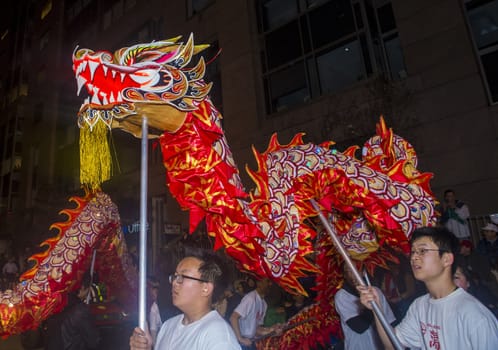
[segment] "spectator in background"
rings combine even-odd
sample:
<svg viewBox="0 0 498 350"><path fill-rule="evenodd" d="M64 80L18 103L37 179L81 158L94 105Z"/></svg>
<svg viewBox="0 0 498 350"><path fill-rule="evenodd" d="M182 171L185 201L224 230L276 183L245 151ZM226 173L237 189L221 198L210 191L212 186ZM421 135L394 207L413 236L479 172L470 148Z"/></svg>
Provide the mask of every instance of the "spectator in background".
<svg viewBox="0 0 498 350"><path fill-rule="evenodd" d="M61 313L53 315L47 322L47 333L45 350L84 350L97 349L100 339L100 335L90 312L89 306L84 302L89 294L91 283L90 275L85 273L80 289L75 293L70 293L68 304Z"/></svg>
<svg viewBox="0 0 498 350"><path fill-rule="evenodd" d="M247 294L250 290L248 285L246 281L242 279L241 279L234 281L234 285L235 293L239 295L241 298Z"/></svg>
<svg viewBox="0 0 498 350"><path fill-rule="evenodd" d="M489 288L492 293L498 296L498 283L492 274L490 262L485 255L481 254L475 250L471 241L467 240L462 240L460 243L460 253L458 257L459 264L463 265L463 266L479 279L485 286Z"/></svg>
<svg viewBox="0 0 498 350"><path fill-rule="evenodd" d="M498 318L498 300L485 285L482 284L479 278L466 268L461 262L457 262L456 266L456 270L453 278L455 285L456 285L475 297L483 304Z"/></svg>
<svg viewBox="0 0 498 350"><path fill-rule="evenodd" d="M162 325L162 322L158 305L157 303L159 290L159 284L158 280L153 277L148 277L148 293L150 306L149 311L149 315L148 319L151 337L154 344L156 341L158 332Z"/></svg>
<svg viewBox="0 0 498 350"><path fill-rule="evenodd" d="M230 317L235 309L239 304L245 294L242 288L242 294L240 294L234 291L235 284L236 286L238 282L239 282L239 286L241 281L235 281L234 283L234 287L230 287L225 290L226 308L225 318L229 323L230 321Z"/></svg>
<svg viewBox="0 0 498 350"><path fill-rule="evenodd" d="M443 225L459 239L461 240L470 238L470 231L467 220L470 216L470 212L468 206L463 202L456 199L455 192L449 189L444 192L444 201L441 208L441 214L440 223Z"/></svg>
<svg viewBox="0 0 498 350"><path fill-rule="evenodd" d="M268 304L268 308L264 320L264 327L270 327L277 324L285 324L287 319L286 312L283 301L283 294L280 288L276 285L272 285L268 294L266 300Z"/></svg>
<svg viewBox="0 0 498 350"><path fill-rule="evenodd" d="M237 338L243 349L255 349L253 342L257 337L261 337L278 330L281 325L275 325L271 327L263 327L264 320L268 306L264 299L268 292L271 284L270 280L266 278L256 281L256 288L244 296L239 304L235 309L230 318L230 322Z"/></svg>
<svg viewBox="0 0 498 350"><path fill-rule="evenodd" d="M344 335L344 350L368 350L383 349L382 344L376 332L373 312L365 307L361 304L358 291L356 287L358 284L351 270L344 263L343 273L344 271L344 282L342 288L338 290L335 296L335 307L340 317L341 325ZM385 297L379 289L375 287L381 301L379 305L386 319L389 323L393 323L396 319Z"/></svg>
<svg viewBox="0 0 498 350"><path fill-rule="evenodd" d="M14 256L10 256L5 264L3 265L2 272L5 279L6 280L7 288L13 289L14 288L17 281L17 277L19 276L19 269L16 263L16 259Z"/></svg>
<svg viewBox="0 0 498 350"><path fill-rule="evenodd" d="M247 277L246 275L246 279L245 281L247 285L247 289L246 293L255 289L256 287L256 282L254 278L248 275Z"/></svg>
<svg viewBox="0 0 498 350"><path fill-rule="evenodd" d="M19 260L18 258L19 265L19 269L20 273L23 273L27 271L32 268L35 264L34 260L29 260L29 258L33 255L32 248L30 245L26 245L28 246L25 246L23 251L19 254Z"/></svg>
<svg viewBox="0 0 498 350"><path fill-rule="evenodd" d="M296 315L302 309L310 304L308 300L304 295L299 294L297 295L292 295L292 302L287 305L286 306L286 310L287 318L289 319Z"/></svg>
<svg viewBox="0 0 498 350"><path fill-rule="evenodd" d="M497 238L498 232L498 226L491 223L489 223L484 227L482 228L483 236L484 236L480 241L477 248L478 252L484 256L488 258L489 263L493 266L498 263L498 242Z"/></svg>

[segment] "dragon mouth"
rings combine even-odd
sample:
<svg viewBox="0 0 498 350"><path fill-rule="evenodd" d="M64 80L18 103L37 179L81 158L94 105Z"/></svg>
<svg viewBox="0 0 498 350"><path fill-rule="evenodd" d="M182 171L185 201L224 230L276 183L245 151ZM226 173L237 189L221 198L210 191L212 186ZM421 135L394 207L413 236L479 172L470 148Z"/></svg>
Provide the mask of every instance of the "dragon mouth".
<svg viewBox="0 0 498 350"><path fill-rule="evenodd" d="M143 89L147 86L153 86L159 80L158 75L160 68L156 65L150 63L146 66L140 67L129 67L117 65L109 62L105 62L106 55L101 53L94 56L85 53L81 59L75 59L73 67L77 84L77 94L79 97L83 90L88 94L84 101L83 105L91 105L95 108L100 109L104 107L108 108L118 104L129 102L133 102L133 100L126 96L127 92L136 89Z"/></svg>

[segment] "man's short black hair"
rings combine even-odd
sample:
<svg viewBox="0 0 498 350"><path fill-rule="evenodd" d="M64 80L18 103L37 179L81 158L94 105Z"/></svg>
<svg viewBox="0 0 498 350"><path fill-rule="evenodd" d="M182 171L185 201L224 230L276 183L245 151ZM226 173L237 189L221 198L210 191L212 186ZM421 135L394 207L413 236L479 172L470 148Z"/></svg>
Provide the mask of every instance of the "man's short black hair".
<svg viewBox="0 0 498 350"><path fill-rule="evenodd" d="M442 226L436 227L424 227L416 229L412 234L409 242L412 247L413 243L420 238L427 237L431 239L436 245L440 251L439 253L441 257L445 253L452 253L455 260L460 249L459 248L460 244L458 238L446 228ZM454 273L456 268L453 262L452 269L452 273Z"/></svg>
<svg viewBox="0 0 498 350"><path fill-rule="evenodd" d="M186 247L183 258L192 257L199 259L201 263L199 270L202 279L213 283L214 289L213 288L212 300L215 301L219 300L228 286L230 279L229 272L227 268L227 262L215 253L207 249Z"/></svg>

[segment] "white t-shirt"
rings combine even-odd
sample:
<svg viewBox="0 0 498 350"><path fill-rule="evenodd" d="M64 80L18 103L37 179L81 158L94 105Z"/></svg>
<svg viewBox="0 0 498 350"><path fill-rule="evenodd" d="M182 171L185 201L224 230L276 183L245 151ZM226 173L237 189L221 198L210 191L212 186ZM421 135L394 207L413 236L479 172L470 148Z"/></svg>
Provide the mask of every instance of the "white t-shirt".
<svg viewBox="0 0 498 350"><path fill-rule="evenodd" d="M239 304L235 309L234 312L236 312L241 316L239 319L239 325L241 336L247 338L252 339L256 335L256 331L258 326L263 325L265 316L267 309L267 304L261 297L255 289L244 296Z"/></svg>
<svg viewBox="0 0 498 350"><path fill-rule="evenodd" d="M217 311L213 310L204 316L199 320L187 325L182 325L183 314L178 315L167 320L160 329L154 349L157 350L234 350L241 350L240 346L230 325L221 317Z"/></svg>
<svg viewBox="0 0 498 350"><path fill-rule="evenodd" d="M360 299L356 295L352 294L344 289L340 289L335 296L335 307L340 317L341 325L344 334L346 350L359 350L384 349L376 331L374 322L373 321L369 328L362 333L358 333L354 331L347 325L346 321L354 317L359 315L363 308L361 305ZM381 303L380 307L387 321L391 323L395 321L395 317L384 295L378 288L374 287L377 291L379 295Z"/></svg>
<svg viewBox="0 0 498 350"><path fill-rule="evenodd" d="M150 309L149 318L150 331L157 331L161 328L162 322L159 309L157 303L153 302Z"/></svg>
<svg viewBox="0 0 498 350"><path fill-rule="evenodd" d="M434 299L427 294L416 299L409 308L405 317L395 330L400 342L406 346L417 347L424 349L451 350L494 350L498 349L498 321L490 311L476 299L462 289L459 288L446 297L439 299Z"/></svg>
<svg viewBox="0 0 498 350"><path fill-rule="evenodd" d="M454 211L463 222L463 223L455 219L451 218L445 223L445 227L451 232L459 239L465 239L470 237L470 230L468 225L467 220L470 216L470 214L468 206L464 204L461 208L455 208Z"/></svg>

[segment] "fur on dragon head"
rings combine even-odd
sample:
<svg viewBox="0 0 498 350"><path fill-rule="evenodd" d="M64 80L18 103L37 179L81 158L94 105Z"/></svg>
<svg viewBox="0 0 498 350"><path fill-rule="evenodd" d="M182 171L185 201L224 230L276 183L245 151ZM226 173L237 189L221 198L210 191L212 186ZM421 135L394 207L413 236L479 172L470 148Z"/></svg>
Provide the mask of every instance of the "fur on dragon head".
<svg viewBox="0 0 498 350"><path fill-rule="evenodd" d="M141 136L142 117L147 116L151 132L149 137L159 138L169 189L184 210L190 210L190 231L194 230L201 220L205 220L208 234L215 237L215 248L223 248L238 264L240 268L260 276L269 277L290 292L306 294L299 279L313 272L323 281L325 271L335 278L341 274L332 271L328 260L334 253L333 248L312 258L314 240L327 247L326 236L318 236L320 229L309 223L317 214L308 200L315 199L326 213L346 249L354 259L363 261L367 265L383 265L391 256L383 251L386 246L407 251L407 239L415 228L435 224L434 198L428 185L431 175L418 172L415 152L410 144L387 128L382 117L377 128L377 134L364 144L361 160L355 157L357 146L341 152L333 148L333 142L325 142L318 145L304 142L300 133L286 145L280 144L274 134L266 151L259 153L254 149L258 170L247 170L257 186L250 192L245 191L221 126L221 115L212 104L208 96L211 85L203 80L205 64L203 59L191 67L190 61L205 45L195 46L191 35L184 44L178 38L123 48L114 53L79 49L73 55L73 66L79 90L85 89L89 96L78 112L78 123L84 134L79 140L88 141L80 146L82 170L95 175L81 174L82 184L96 190L105 179L102 175L103 164L85 166L84 162L92 162L93 133L114 128L121 129L137 137ZM329 294L320 296L322 310L333 312L331 293L341 280L333 279L316 286ZM315 322L327 322L330 331L330 321L319 320L320 311L315 311Z"/></svg>

